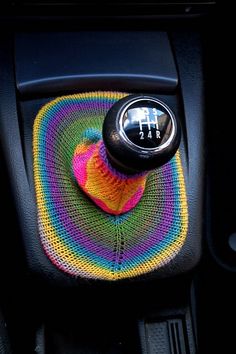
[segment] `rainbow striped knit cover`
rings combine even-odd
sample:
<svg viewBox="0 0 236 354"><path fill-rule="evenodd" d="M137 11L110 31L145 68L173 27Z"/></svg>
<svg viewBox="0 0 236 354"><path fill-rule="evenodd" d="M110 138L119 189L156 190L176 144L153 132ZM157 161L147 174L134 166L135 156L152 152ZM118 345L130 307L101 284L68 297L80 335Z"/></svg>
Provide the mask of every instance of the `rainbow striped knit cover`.
<svg viewBox="0 0 236 354"><path fill-rule="evenodd" d="M102 137L100 132L90 128L84 132L76 149L73 159L73 173L80 187L94 202L97 205L106 212L115 215L120 215L133 209L140 200L144 192L146 181L147 173L132 175L133 176L126 175L113 168L107 157L106 149L102 141Z"/></svg>
<svg viewBox="0 0 236 354"><path fill-rule="evenodd" d="M104 117L113 104L127 94L116 92L92 92L60 97L48 103L41 108L34 122L33 145L34 169L34 177L38 216L39 234L44 251L54 265L71 276L107 280L116 280L135 277L157 269L169 262L177 255L184 243L188 227L188 212L184 179L179 152L164 166L147 175L140 175L132 177L121 201L114 193L125 179L124 175L115 173L106 161L105 149L101 139L101 133ZM104 179L100 176L103 172Z"/></svg>

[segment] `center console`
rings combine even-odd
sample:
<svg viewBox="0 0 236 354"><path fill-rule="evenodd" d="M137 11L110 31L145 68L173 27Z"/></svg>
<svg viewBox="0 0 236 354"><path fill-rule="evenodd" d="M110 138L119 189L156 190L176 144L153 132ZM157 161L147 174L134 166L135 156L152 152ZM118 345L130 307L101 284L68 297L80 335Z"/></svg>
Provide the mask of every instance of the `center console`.
<svg viewBox="0 0 236 354"><path fill-rule="evenodd" d="M191 294L192 277L201 257L204 177L204 114L202 56L200 35L195 31L155 29L142 31L128 30L77 30L71 31L12 31L2 36L0 42L0 67L5 69L0 76L0 138L20 230L25 268L30 280L28 297L34 295L37 306L33 308L36 320L31 330L38 353L195 353L197 346L194 303Z"/></svg>

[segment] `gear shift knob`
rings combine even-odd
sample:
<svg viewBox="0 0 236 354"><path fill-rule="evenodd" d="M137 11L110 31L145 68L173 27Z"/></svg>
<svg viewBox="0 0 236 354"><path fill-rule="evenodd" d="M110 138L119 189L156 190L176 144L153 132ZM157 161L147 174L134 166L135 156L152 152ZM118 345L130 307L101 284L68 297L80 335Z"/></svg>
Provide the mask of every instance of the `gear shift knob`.
<svg viewBox="0 0 236 354"><path fill-rule="evenodd" d="M181 134L180 124L168 106L153 96L130 95L116 102L108 112L105 118L103 128L103 139L107 152L108 157L113 166L119 170L128 174L132 174L157 168L169 161L175 154L179 146Z"/></svg>

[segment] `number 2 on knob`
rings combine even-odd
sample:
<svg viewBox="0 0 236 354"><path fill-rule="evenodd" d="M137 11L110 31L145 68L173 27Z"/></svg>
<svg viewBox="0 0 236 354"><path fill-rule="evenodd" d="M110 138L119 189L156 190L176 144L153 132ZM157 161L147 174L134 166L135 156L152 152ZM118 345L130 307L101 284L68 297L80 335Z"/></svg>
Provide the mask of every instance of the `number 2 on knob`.
<svg viewBox="0 0 236 354"><path fill-rule="evenodd" d="M142 131L139 132L140 138L140 140L144 140L144 132Z"/></svg>

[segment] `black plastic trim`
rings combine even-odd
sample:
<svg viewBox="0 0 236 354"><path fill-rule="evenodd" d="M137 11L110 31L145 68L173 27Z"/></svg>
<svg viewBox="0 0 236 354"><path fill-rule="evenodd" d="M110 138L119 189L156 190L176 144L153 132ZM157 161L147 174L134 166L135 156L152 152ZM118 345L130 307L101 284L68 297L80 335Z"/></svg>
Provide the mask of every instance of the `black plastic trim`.
<svg viewBox="0 0 236 354"><path fill-rule="evenodd" d="M127 31L115 32L83 31L85 32L43 33L21 33L16 35L16 55L15 59L17 88L22 95L44 95L50 93L67 92L73 90L91 90L108 89L140 91L158 91L162 93L175 92L178 82L178 78L167 34L163 32L145 31L141 32Z"/></svg>

